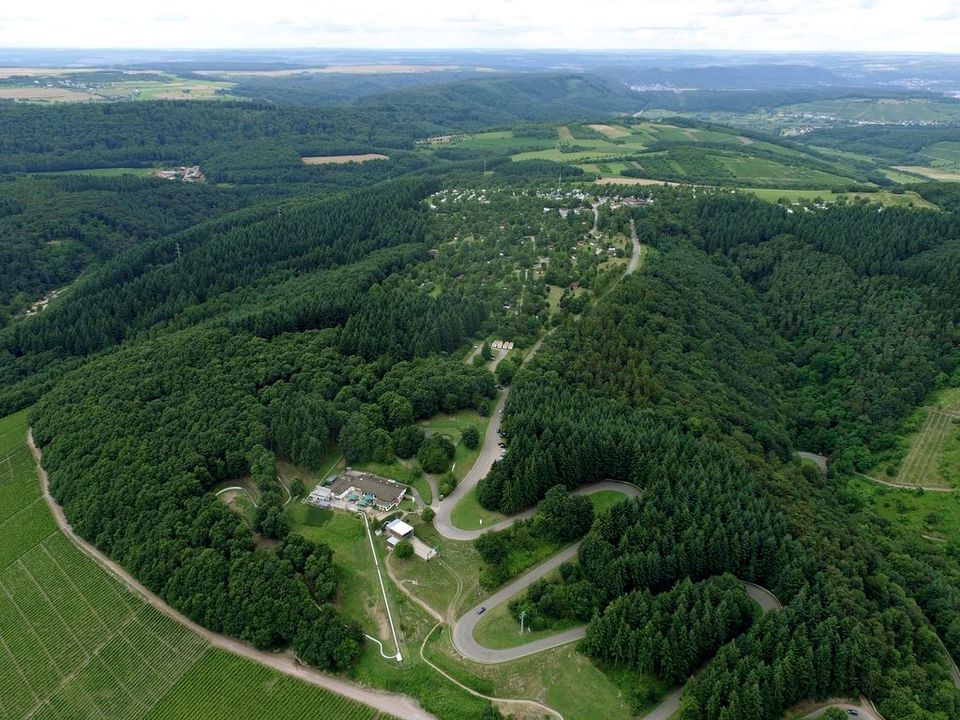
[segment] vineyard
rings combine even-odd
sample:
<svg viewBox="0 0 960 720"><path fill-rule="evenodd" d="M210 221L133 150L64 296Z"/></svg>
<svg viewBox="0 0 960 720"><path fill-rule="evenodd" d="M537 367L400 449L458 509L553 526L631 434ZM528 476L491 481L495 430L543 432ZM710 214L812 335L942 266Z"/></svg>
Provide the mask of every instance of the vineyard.
<svg viewBox="0 0 960 720"><path fill-rule="evenodd" d="M87 557L57 530L39 490L32 457L25 443L26 412L0 420L0 719L72 720L76 718L130 719L182 717L375 720L384 717L377 711L209 646L205 641L145 603Z"/></svg>

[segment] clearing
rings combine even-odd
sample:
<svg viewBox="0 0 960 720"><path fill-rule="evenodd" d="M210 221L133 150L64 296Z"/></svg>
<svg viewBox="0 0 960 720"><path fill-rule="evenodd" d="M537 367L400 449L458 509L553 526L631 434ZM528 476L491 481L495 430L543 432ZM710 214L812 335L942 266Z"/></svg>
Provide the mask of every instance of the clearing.
<svg viewBox="0 0 960 720"><path fill-rule="evenodd" d="M387 160L390 158L386 155L373 153L366 154L323 156L309 156L300 158L304 164L310 165L333 164L344 164L354 162L361 163L374 160Z"/></svg>
<svg viewBox="0 0 960 720"><path fill-rule="evenodd" d="M587 126L610 138L619 138L631 135L631 131L623 127L600 124L591 124Z"/></svg>
<svg viewBox="0 0 960 720"><path fill-rule="evenodd" d="M895 166L894 169L920 176L933 180L940 181L960 181L960 173L950 171L937 168L918 166Z"/></svg>
<svg viewBox="0 0 960 720"><path fill-rule="evenodd" d="M905 436L901 439L898 449L867 474L888 481L910 486L943 487L960 488L960 388L952 388L939 392L933 403L914 412L905 423ZM900 457L904 458L898 463Z"/></svg>
<svg viewBox="0 0 960 720"><path fill-rule="evenodd" d="M601 177L596 180L596 184L607 185L665 185L676 186L681 183L669 181L644 178L618 177Z"/></svg>
<svg viewBox="0 0 960 720"><path fill-rule="evenodd" d="M0 99L8 99L31 102L82 102L101 99L101 97L90 93L55 87L5 87L0 87Z"/></svg>

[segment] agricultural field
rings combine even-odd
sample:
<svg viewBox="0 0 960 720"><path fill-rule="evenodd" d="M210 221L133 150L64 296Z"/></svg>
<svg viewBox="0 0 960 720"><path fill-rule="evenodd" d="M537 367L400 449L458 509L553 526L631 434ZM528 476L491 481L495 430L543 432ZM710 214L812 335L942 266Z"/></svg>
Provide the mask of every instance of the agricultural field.
<svg viewBox="0 0 960 720"><path fill-rule="evenodd" d="M386 717L374 710L210 646L204 639L157 611L107 573L58 531L40 493L33 459L25 442L27 410L0 420L0 642L0 717L66 720L72 718L151 719L192 717L219 718L320 718L324 720L377 720Z"/></svg>
<svg viewBox="0 0 960 720"><path fill-rule="evenodd" d="M84 71L48 70L40 68L8 68L0 71L0 98L12 99L27 102L65 102L155 100L208 100L228 98L237 99L230 92L235 83L225 81L179 77L170 73L143 71L127 72L112 70L85 69Z"/></svg>
<svg viewBox="0 0 960 720"><path fill-rule="evenodd" d="M920 166L895 166L893 170L898 170L907 173L920 176L927 179L937 181L960 181L960 172L953 171L939 168Z"/></svg>
<svg viewBox="0 0 960 720"><path fill-rule="evenodd" d="M924 150L924 154L931 158L931 164L939 167L960 169L960 142L938 142L932 144Z"/></svg>
<svg viewBox="0 0 960 720"><path fill-rule="evenodd" d="M905 99L883 98L841 98L782 106L776 109L779 114L812 116L816 119L830 119L848 122L893 123L916 122L957 122L960 118L960 102L939 101L916 98Z"/></svg>

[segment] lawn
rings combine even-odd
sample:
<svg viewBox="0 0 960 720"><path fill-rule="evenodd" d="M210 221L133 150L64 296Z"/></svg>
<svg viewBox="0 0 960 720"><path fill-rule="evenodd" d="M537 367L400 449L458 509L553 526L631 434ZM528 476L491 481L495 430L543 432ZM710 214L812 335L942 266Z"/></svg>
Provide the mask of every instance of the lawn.
<svg viewBox="0 0 960 720"><path fill-rule="evenodd" d="M461 499L454 508L451 514L451 519L455 527L467 530L472 530L490 526L506 518L507 516L495 511L488 510L478 503L475 487Z"/></svg>
<svg viewBox="0 0 960 720"><path fill-rule="evenodd" d="M594 507L595 516L599 515L625 499L626 497L623 493L613 490L606 490L596 493L592 493L589 497Z"/></svg>
<svg viewBox="0 0 960 720"><path fill-rule="evenodd" d="M432 634L425 650L428 658L455 677L476 689L501 696L535 699L557 710L567 720L628 720L636 716L629 705L629 697L649 694L650 700L637 708L640 715L653 706L667 690L653 679L618 670L605 673L587 658L576 651L574 646L565 646L500 665L481 665L461 659L451 645L448 628Z"/></svg>
<svg viewBox="0 0 960 720"><path fill-rule="evenodd" d="M487 593L479 587L479 574L482 563L473 543L447 539L440 536L432 524L415 518L407 520L414 526L416 536L430 546L438 549L438 557L429 562L409 563L394 563L393 567L401 578L408 580L411 589L431 607L442 614L451 606L456 616L477 603Z"/></svg>
<svg viewBox="0 0 960 720"><path fill-rule="evenodd" d="M452 415L441 414L419 423L428 434L440 433L448 436L456 447L456 451L452 469L458 480L462 479L475 463L480 451L485 433L489 424L489 417L482 417L474 410L462 410ZM478 431L481 441L477 448L472 450L468 448L460 441L462 432L469 426L474 426Z"/></svg>
<svg viewBox="0 0 960 720"><path fill-rule="evenodd" d="M336 605L344 614L360 623L365 632L386 642L390 637L382 596L363 521L355 515L342 511L320 509L295 501L288 507L291 529L309 539L329 545L334 552L334 562L337 570L338 588ZM380 541L375 537L375 546Z"/></svg>

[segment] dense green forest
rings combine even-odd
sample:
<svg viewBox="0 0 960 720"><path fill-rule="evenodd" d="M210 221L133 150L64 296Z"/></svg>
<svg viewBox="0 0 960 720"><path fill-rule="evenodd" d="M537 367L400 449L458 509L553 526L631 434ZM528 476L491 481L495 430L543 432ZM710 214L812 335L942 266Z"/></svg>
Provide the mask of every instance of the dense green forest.
<svg viewBox="0 0 960 720"><path fill-rule="evenodd" d="M478 488L478 499L489 507L512 511L536 502L556 477L569 487L607 477L630 480L644 488L644 496L615 506L599 517L579 549L579 571L569 573L567 597L591 598L604 617L614 618L626 593L663 593L679 583L728 573L769 586L785 605L721 648L685 691L684 718L774 718L802 698L866 692L886 715L901 718L958 717L960 697L950 682L934 632L953 638L959 614L945 583L955 570L929 570L916 582L922 563L909 563L893 546L882 552L833 499L833 484L789 461L792 447L821 438L839 468L855 466L889 443L891 426L956 365L955 311L955 218L931 213L878 213L876 208L831 208L797 217L784 209L746 199L663 191L654 205L634 211L640 233L659 249L642 277L625 279L586 316L549 337L533 363L518 374L503 423L510 451ZM622 629L603 644L603 655L631 667L665 674L701 663L700 643L686 643L666 668L656 665L656 649L639 650ZM575 603L546 603L559 618L584 616ZM527 603L542 608L544 590L532 588ZM872 249L861 255L855 248L861 240ZM553 589L547 596L563 599L566 593ZM832 296L850 294L847 304Z"/></svg>
<svg viewBox="0 0 960 720"><path fill-rule="evenodd" d="M243 206L253 199L250 192L208 186L128 177L116 178L63 175L52 177L10 177L0 184L0 235L5 239L0 245L0 327L25 310L30 302L48 290L68 284L92 264L105 261L119 252L147 239L170 234Z"/></svg>
<svg viewBox="0 0 960 720"><path fill-rule="evenodd" d="M514 573L515 557L535 548L581 542L576 559L511 603L537 630L589 622L580 650L606 667L683 683L683 720L773 720L801 700L866 693L891 720L960 720L960 694L950 681L941 645L960 658L960 561L955 548L925 547L871 514L837 477L871 467L895 449L902 420L935 390L960 381L960 204L952 185L919 187L943 212L866 205L773 205L725 189L599 188L581 184L582 173L546 159L511 163L500 150L415 149L423 136L527 121L588 120L598 108L627 108L626 90L577 75L481 77L443 85L395 80L348 91L341 80L300 78L270 86L246 80L253 102L122 104L37 107L0 103L0 355L0 412L28 407L54 493L73 526L175 607L204 625L273 651L291 647L306 664L341 672L355 667L364 639L359 626L335 608L338 585L331 548L291 532L276 473L279 459L316 471L335 451L354 463L416 459L426 472L446 473L456 451L449 439L418 424L438 413L491 412L500 384L510 386L501 428L507 450L476 489L481 506L508 514L538 506L532 518L477 540L482 584L493 587ZM207 183L59 174L76 168L202 164ZM856 142L876 142L901 162L954 130L864 130ZM595 515L590 500L569 491L606 478L634 483L644 492ZM249 477L262 499L251 523L214 499L218 487ZM300 156L374 151L391 159L352 166L305 166ZM517 347L490 373L488 346L473 363L462 362L471 345L492 337L511 338ZM739 581L770 587L784 607L759 617ZM641 272L624 275L632 220L647 250ZM798 449L830 456L828 477L793 460ZM41 313L19 317L34 299L68 284L70 289ZM852 149L846 130L811 134L818 145ZM546 137L556 126L524 124L514 136ZM664 146L660 163L691 156L688 148ZM704 174L723 180L727 171L700 154ZM574 138L588 141L600 131L571 122ZM302 105L341 102L342 108L282 105L303 91ZM462 441L475 450L482 433L473 428ZM611 209L631 192L641 200ZM535 358L521 352L543 339Z"/></svg>

